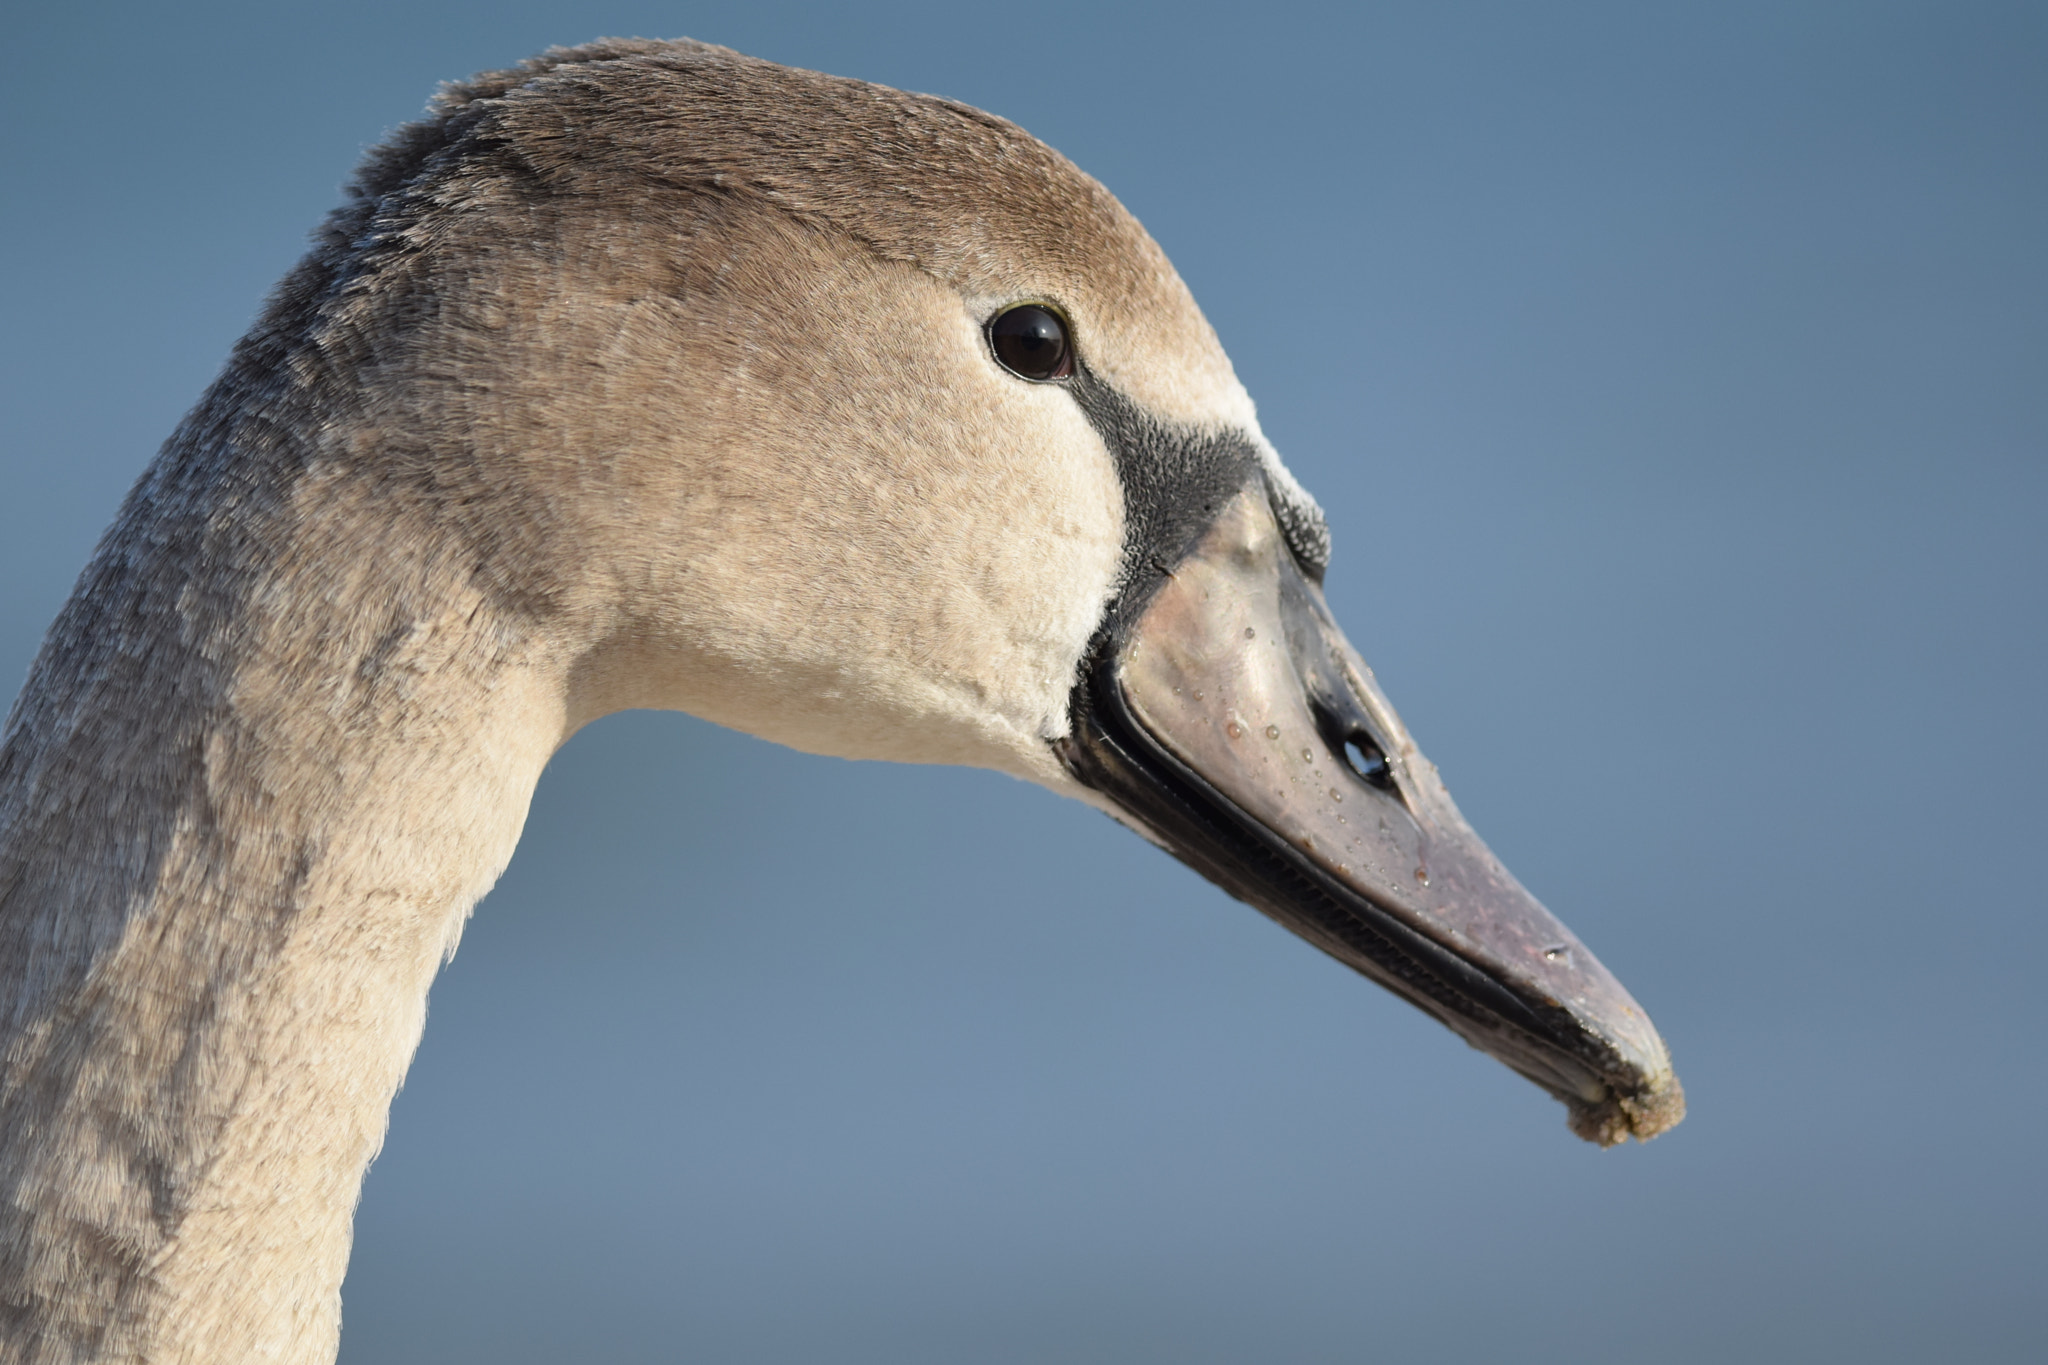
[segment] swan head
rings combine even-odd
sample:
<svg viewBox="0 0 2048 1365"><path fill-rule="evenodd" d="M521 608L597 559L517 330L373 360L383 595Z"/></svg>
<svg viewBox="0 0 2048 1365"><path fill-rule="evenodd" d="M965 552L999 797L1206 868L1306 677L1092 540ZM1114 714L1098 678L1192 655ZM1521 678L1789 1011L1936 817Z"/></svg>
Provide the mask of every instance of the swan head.
<svg viewBox="0 0 2048 1365"><path fill-rule="evenodd" d="M993 767L1096 805L1565 1100L1576 1132L1603 1143L1657 1134L1684 1112L1664 1044L1629 994L1496 860L1465 822L1331 615L1320 587L1331 544L1321 512L1280 463L1212 330L1160 249L1104 188L1014 125L954 103L784 68L695 43L615 42L559 52L445 92L434 116L372 155L352 206L330 223L327 274L301 283L323 349L391 375L362 403L383 447L418 445L434 512L471 550L510 609L545 623L570 690L568 727L621 707L672 707L819 754Z"/></svg>

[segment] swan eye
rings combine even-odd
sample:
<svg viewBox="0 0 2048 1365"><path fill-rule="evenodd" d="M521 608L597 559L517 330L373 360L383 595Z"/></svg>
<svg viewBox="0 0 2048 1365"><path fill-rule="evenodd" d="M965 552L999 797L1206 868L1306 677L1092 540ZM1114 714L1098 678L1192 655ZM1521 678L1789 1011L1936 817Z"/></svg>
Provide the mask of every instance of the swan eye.
<svg viewBox="0 0 2048 1365"><path fill-rule="evenodd" d="M1073 373L1072 350L1065 321L1056 313L1042 305L1022 305L1004 311L991 320L987 329L992 350L1001 364L1022 378L1039 381L1063 378Z"/></svg>

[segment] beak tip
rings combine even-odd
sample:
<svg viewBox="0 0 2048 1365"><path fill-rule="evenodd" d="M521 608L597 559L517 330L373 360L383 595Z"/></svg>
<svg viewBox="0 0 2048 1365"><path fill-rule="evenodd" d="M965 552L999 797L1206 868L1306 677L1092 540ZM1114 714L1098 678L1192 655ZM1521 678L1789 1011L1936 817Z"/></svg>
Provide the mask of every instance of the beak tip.
<svg viewBox="0 0 2048 1365"><path fill-rule="evenodd" d="M1592 1102L1568 1101L1568 1124L1574 1134L1605 1149L1632 1138L1645 1143L1680 1123L1686 1113L1684 1090L1668 1066L1635 1092L1625 1095L1610 1090L1602 1099Z"/></svg>

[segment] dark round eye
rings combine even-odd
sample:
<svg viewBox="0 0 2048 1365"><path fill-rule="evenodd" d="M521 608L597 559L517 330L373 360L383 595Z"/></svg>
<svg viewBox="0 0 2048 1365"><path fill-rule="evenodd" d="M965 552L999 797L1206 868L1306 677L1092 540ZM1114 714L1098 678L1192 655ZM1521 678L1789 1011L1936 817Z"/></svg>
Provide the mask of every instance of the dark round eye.
<svg viewBox="0 0 2048 1365"><path fill-rule="evenodd" d="M1066 377L1073 373L1072 350L1065 322L1058 314L1041 305L1021 305L999 314L987 325L990 344L998 360L1007 368L1023 378L1039 381Z"/></svg>

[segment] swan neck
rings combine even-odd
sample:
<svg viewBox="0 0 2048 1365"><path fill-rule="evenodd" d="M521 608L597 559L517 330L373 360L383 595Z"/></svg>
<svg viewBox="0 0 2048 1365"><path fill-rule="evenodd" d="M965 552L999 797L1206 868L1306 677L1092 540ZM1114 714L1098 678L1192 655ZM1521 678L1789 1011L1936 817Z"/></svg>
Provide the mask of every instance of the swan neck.
<svg viewBox="0 0 2048 1365"><path fill-rule="evenodd" d="M251 486L212 470L180 479L197 457L171 448L136 490L52 631L0 745L0 1359L319 1362L333 1358L353 1205L423 1023L427 990L470 910L508 861L539 773L565 729L563 692L544 631L486 598L464 561L424 526L377 518L369 501L305 474L264 505L233 501Z"/></svg>

